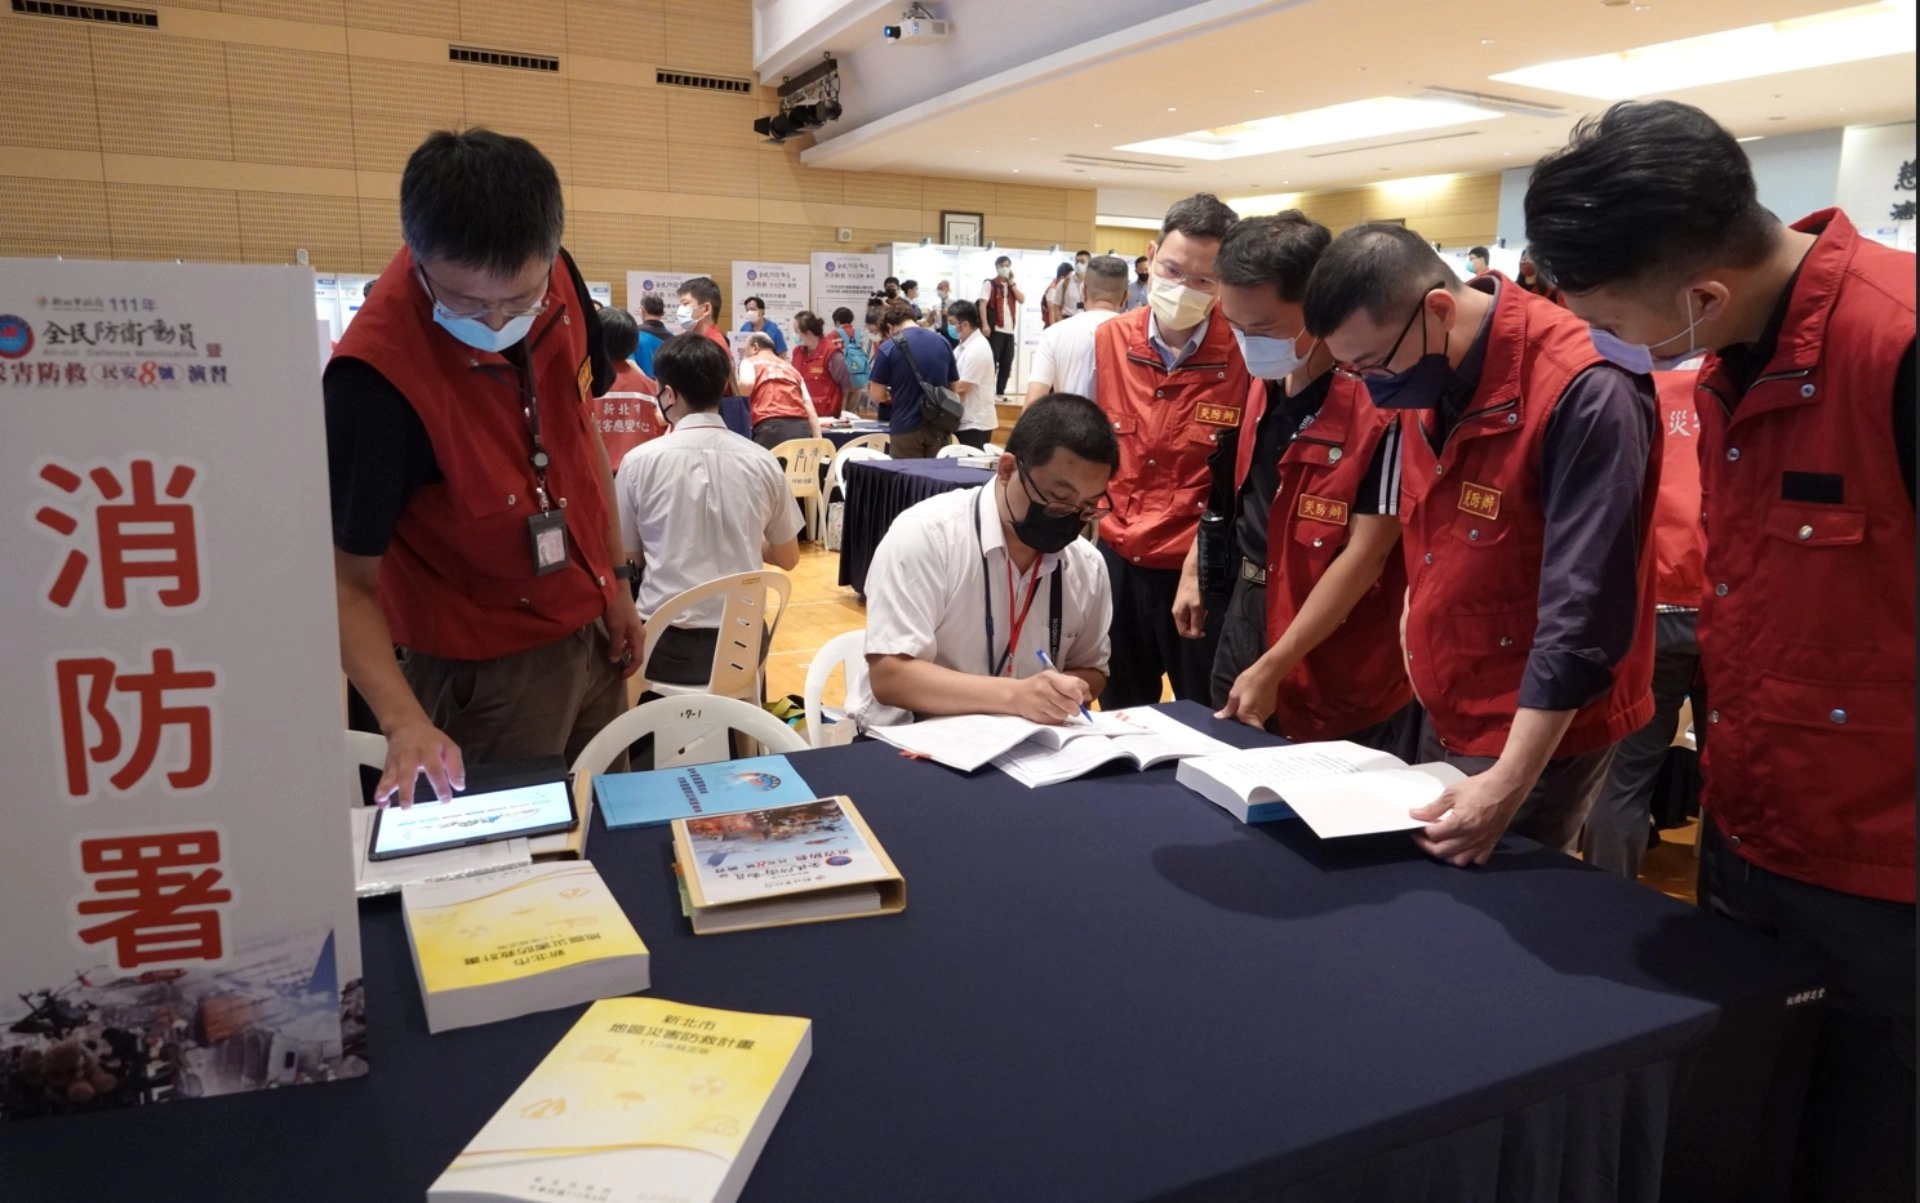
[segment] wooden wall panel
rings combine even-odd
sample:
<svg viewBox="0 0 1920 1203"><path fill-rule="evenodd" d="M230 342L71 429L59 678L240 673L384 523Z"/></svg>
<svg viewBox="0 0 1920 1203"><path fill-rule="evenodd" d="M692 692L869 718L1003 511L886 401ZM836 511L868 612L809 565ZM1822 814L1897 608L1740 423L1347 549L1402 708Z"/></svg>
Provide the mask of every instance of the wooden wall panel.
<svg viewBox="0 0 1920 1203"><path fill-rule="evenodd" d="M272 18L307 23L340 26L346 23L346 12L344 0L221 0L221 10L232 14Z"/></svg>
<svg viewBox="0 0 1920 1203"><path fill-rule="evenodd" d="M460 0L460 37L464 44L491 49L558 54L566 49L566 0Z"/></svg>
<svg viewBox="0 0 1920 1203"><path fill-rule="evenodd" d="M111 183L106 185L109 223L115 255L119 258L226 262L242 260L237 194L224 190Z"/></svg>
<svg viewBox="0 0 1920 1203"><path fill-rule="evenodd" d="M918 210L923 208L924 181L919 177L872 173L849 174L847 181L846 197L847 203L867 206ZM929 230L926 234L937 234L938 230Z"/></svg>
<svg viewBox="0 0 1920 1203"><path fill-rule="evenodd" d="M224 49L220 44L106 27L90 30L94 86L99 110L102 149L109 152L208 159L232 159L230 102L226 86Z"/></svg>
<svg viewBox="0 0 1920 1203"><path fill-rule="evenodd" d="M567 51L572 54L621 59L652 65L663 65L666 39L664 0L566 0Z"/></svg>
<svg viewBox="0 0 1920 1203"><path fill-rule="evenodd" d="M730 263L736 259L761 259L759 243L760 226L756 223L676 217L670 220L671 241L669 271L703 271L712 275L725 292L731 278Z"/></svg>
<svg viewBox="0 0 1920 1203"><path fill-rule="evenodd" d="M110 236L105 186L102 182L41 179L0 175L0 249L14 254L59 255L80 258L113 258L114 252Z"/></svg>
<svg viewBox="0 0 1920 1203"><path fill-rule="evenodd" d="M242 255L249 262L284 263L294 262L296 249L307 249L315 269L337 271L359 271L363 256L357 207L354 198L240 191L236 193Z"/></svg>
<svg viewBox="0 0 1920 1203"><path fill-rule="evenodd" d="M670 143L668 149L668 178L670 189L675 192L738 197L755 197L759 195L759 157L766 153L750 147L726 146L696 141Z"/></svg>
<svg viewBox="0 0 1920 1203"><path fill-rule="evenodd" d="M350 78L349 57L342 55L307 53L275 48L231 46L227 47L227 79L232 102L232 132L234 157L243 161L352 169L356 166L352 116L345 86Z"/></svg>
<svg viewBox="0 0 1920 1203"><path fill-rule="evenodd" d="M616 296L624 294L625 271L639 266L663 264L670 258L672 242L669 219L655 216L585 212L569 212L563 240L583 272L590 278L610 280L616 282Z"/></svg>
<svg viewBox="0 0 1920 1203"><path fill-rule="evenodd" d="M376 273L381 271L400 248L402 241L398 199L362 197L357 201L361 249L361 272Z"/></svg>
<svg viewBox="0 0 1920 1203"><path fill-rule="evenodd" d="M38 21L0 14L0 42L8 47L5 70L0 73L0 112L7 113L7 139L18 145L77 150L99 150L99 126L92 79L87 27L71 22Z"/></svg>
<svg viewBox="0 0 1920 1203"><path fill-rule="evenodd" d="M752 29L750 5L713 3L709 0L666 0L663 65L684 70L710 72L741 78L752 78Z"/></svg>
<svg viewBox="0 0 1920 1203"><path fill-rule="evenodd" d="M1112 250L1129 260L1148 253L1148 244L1156 238L1156 231L1119 227L1099 226L1094 229L1093 249L1098 253L1105 253Z"/></svg>
<svg viewBox="0 0 1920 1203"><path fill-rule="evenodd" d="M345 0L346 22L350 27L453 40L459 38L460 24L459 0Z"/></svg>

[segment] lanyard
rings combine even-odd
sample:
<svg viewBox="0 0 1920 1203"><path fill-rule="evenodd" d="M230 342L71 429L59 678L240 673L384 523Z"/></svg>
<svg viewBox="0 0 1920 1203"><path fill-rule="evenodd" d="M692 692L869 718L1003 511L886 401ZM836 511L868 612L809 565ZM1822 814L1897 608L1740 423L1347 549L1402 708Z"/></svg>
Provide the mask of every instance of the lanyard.
<svg viewBox="0 0 1920 1203"><path fill-rule="evenodd" d="M551 509L547 485L546 471L550 463L550 457L543 444L530 348L522 347L524 364L516 364L523 383L526 403L523 410L529 430L531 446L529 462L536 476L536 496L543 513Z"/></svg>
<svg viewBox="0 0 1920 1203"><path fill-rule="evenodd" d="M1013 628L1005 652L996 660L994 656L995 628L992 611L991 591L980 516L977 505L973 514L982 571L983 609L986 640L986 657L989 676L1011 675L1013 655L1037 594L1040 574L1037 560L1024 605L1015 616L1015 584L1010 554L1006 563L1009 617ZM1050 654L1057 665L1060 660L1064 563L1055 567L1050 584L1049 638Z"/></svg>

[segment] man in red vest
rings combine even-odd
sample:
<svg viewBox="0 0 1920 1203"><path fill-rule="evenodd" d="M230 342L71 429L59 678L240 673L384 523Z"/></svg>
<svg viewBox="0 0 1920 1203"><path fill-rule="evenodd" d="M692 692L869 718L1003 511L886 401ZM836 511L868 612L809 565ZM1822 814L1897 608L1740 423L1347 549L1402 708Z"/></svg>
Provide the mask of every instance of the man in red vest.
<svg viewBox="0 0 1920 1203"><path fill-rule="evenodd" d="M402 176L400 203L404 241L328 366L324 381L342 662L388 738L388 758L374 797L410 804L419 774L442 799L464 783L464 762L574 755L626 705L623 676L632 673L643 636L629 596L606 451L593 425L594 397L614 380L584 281L559 243L563 219L560 182L549 160L525 140L477 130L433 133L410 157Z"/></svg>
<svg viewBox="0 0 1920 1203"><path fill-rule="evenodd" d="M1238 216L1211 193L1184 198L1167 211L1158 240L1150 244L1149 306L1107 321L1095 334L1095 401L1108 415L1122 450L1121 467L1108 488L1115 509L1099 525L1113 595L1112 658L1101 705L1110 709L1160 701L1164 673L1176 698L1207 701L1220 621L1179 596L1181 571L1206 509L1211 480L1207 463L1223 432L1240 428L1251 381L1227 322L1215 313L1214 261L1221 241Z"/></svg>
<svg viewBox="0 0 1920 1203"><path fill-rule="evenodd" d="M1787 226L1760 205L1751 166L1732 135L1695 107L1661 101L1621 104L1577 127L1568 146L1536 167L1524 206L1533 258L1609 357L1643 371L1707 350L1697 392L1707 547L1698 634L1708 687L1700 903L1825 957L1829 1003L1803 1121L1798 1197L1857 1202L1912 1198L1915 1179L1915 425L1915 257L1866 241L1842 212L1827 209Z"/></svg>
<svg viewBox="0 0 1920 1203"><path fill-rule="evenodd" d="M1401 524L1409 590L1403 629L1404 656L1414 690L1427 712L1422 759L1443 758L1471 775L1412 816L1430 823L1415 840L1431 855L1457 865L1484 863L1507 829L1568 851L1607 774L1614 744L1650 719L1653 619L1651 522L1659 472L1659 436L1651 381L1600 358L1577 317L1494 273L1463 283L1421 236L1398 224L1349 229L1320 257L1304 299L1307 330L1326 341L1340 371L1364 384L1375 406L1400 409L1403 424Z"/></svg>
<svg viewBox="0 0 1920 1203"><path fill-rule="evenodd" d="M1332 353L1306 333L1301 302L1314 265L1332 239L1329 230L1296 211L1241 220L1229 230L1216 261L1220 316L1228 321L1254 381L1243 426L1223 439L1212 459L1214 499L1230 498L1225 514L1233 544L1233 579L1212 672L1212 701L1221 716L1271 728L1295 740L1347 739L1401 755L1410 754L1419 724L1396 639L1406 580L1399 549L1400 426L1391 413L1372 406L1361 387L1334 373ZM1189 553L1180 595L1198 596L1198 556Z"/></svg>

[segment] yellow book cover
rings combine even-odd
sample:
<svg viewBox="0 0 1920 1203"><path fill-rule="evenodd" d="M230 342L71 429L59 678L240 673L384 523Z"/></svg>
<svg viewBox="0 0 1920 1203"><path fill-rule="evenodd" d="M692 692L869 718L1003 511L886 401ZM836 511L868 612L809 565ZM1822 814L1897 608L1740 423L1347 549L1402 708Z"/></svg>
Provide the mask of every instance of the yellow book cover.
<svg viewBox="0 0 1920 1203"><path fill-rule="evenodd" d="M539 1198L541 1186L555 1178L605 1192L611 1203L632 1197L690 1203L723 1203L737 1195L810 1055L811 1023L806 1019L715 1010L656 999L624 998L595 1002L459 1156L428 1193L432 1201Z"/></svg>
<svg viewBox="0 0 1920 1203"><path fill-rule="evenodd" d="M409 886L403 892L404 913L431 1030L436 1031L647 988L649 952L590 861L564 861L533 864L462 879Z"/></svg>

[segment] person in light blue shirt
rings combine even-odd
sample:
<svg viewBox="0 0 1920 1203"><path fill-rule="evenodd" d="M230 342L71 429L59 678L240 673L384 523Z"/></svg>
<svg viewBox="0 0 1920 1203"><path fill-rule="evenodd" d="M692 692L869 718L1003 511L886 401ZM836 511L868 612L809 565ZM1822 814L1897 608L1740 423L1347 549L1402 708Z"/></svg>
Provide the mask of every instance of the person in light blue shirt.
<svg viewBox="0 0 1920 1203"><path fill-rule="evenodd" d="M1135 259L1134 267L1137 279L1128 285L1127 297L1122 313L1148 305L1148 260L1146 256L1141 256Z"/></svg>
<svg viewBox="0 0 1920 1203"><path fill-rule="evenodd" d="M743 304L746 314L746 319L739 328L741 332L766 334L774 343L775 354L784 359L787 355L787 343L777 324L766 318L764 302L758 297L747 297Z"/></svg>
<svg viewBox="0 0 1920 1203"><path fill-rule="evenodd" d="M664 300L659 294L646 294L640 301L638 336L638 346L631 358L641 371L651 378L654 354L661 345L674 335L664 325L665 312Z"/></svg>

